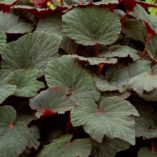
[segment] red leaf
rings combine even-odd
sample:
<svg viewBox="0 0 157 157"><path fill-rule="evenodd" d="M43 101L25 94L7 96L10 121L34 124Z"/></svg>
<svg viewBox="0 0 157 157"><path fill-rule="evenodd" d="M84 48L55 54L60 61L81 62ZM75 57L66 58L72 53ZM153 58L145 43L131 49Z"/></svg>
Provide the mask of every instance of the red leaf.
<svg viewBox="0 0 157 157"><path fill-rule="evenodd" d="M147 32L149 36L152 36L156 34L155 30L147 23L145 21L145 27L146 25Z"/></svg>
<svg viewBox="0 0 157 157"><path fill-rule="evenodd" d="M138 4L142 6L144 8L152 7L156 7L157 9L157 5L153 4L151 4L144 2L136 0L119 0L120 3L122 3L126 10L133 11L133 8Z"/></svg>
<svg viewBox="0 0 157 157"><path fill-rule="evenodd" d="M103 63L98 65L98 69L97 73L99 76L103 68L106 64L107 63Z"/></svg>
<svg viewBox="0 0 157 157"><path fill-rule="evenodd" d="M34 2L35 7L40 8L46 8L47 6L47 4L48 0L33 0L33 4Z"/></svg>
<svg viewBox="0 0 157 157"><path fill-rule="evenodd" d="M16 4L19 0L16 0L11 3L0 2L0 11L6 12L10 12L10 8Z"/></svg>
<svg viewBox="0 0 157 157"><path fill-rule="evenodd" d="M116 9L118 5L118 3L113 3L105 4L101 4L101 3L96 5L96 4L91 1L90 1L87 3L74 4L69 7L69 11L70 10L76 7L83 8L91 7L96 6L103 8L107 8L111 10L112 11Z"/></svg>
<svg viewBox="0 0 157 157"><path fill-rule="evenodd" d="M57 113L50 109L44 108L46 109L43 109L40 111L36 113L36 117L38 118L52 116L57 114Z"/></svg>
<svg viewBox="0 0 157 157"><path fill-rule="evenodd" d="M38 18L42 18L47 15L59 13L61 13L68 8L64 7L58 7L54 10L52 10L48 8L44 8L42 9L33 7L21 6L17 6L19 7L14 7L15 10L20 10L31 13L32 14L38 17Z"/></svg>
<svg viewBox="0 0 157 157"><path fill-rule="evenodd" d="M55 114L57 114L57 113L50 109L44 109L41 111L41 115L42 117L51 116Z"/></svg>

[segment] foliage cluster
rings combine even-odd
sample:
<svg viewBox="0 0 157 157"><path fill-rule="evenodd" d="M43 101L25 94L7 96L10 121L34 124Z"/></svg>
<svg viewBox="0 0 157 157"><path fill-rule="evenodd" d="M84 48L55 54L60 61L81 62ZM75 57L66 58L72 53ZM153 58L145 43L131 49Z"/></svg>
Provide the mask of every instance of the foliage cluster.
<svg viewBox="0 0 157 157"><path fill-rule="evenodd" d="M103 0L95 2L88 0L35 0L31 1L21 0L0 0L0 52L1 58L0 83L0 157L116 157L157 157L157 111L156 103L157 101L157 17L149 15L146 10L153 7L157 7L155 4L151 4L138 0Z"/></svg>

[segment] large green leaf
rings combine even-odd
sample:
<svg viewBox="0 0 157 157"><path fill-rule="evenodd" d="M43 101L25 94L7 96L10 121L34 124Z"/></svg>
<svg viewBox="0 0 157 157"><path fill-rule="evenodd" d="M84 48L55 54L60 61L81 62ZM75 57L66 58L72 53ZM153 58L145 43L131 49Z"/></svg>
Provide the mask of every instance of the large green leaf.
<svg viewBox="0 0 157 157"><path fill-rule="evenodd" d="M101 57L112 58L123 58L128 57L132 58L133 61L135 61L139 59L140 58L139 55L138 55L136 50L130 47L126 46L116 45L112 45L114 46L110 46L107 51L108 52L101 53L100 55Z"/></svg>
<svg viewBox="0 0 157 157"><path fill-rule="evenodd" d="M78 139L71 141L72 136L70 135L65 135L55 140L51 143L45 146L44 147L41 151L37 156L38 157L88 157L90 154L92 148L90 143L89 139Z"/></svg>
<svg viewBox="0 0 157 157"><path fill-rule="evenodd" d="M117 139L113 139L105 138L101 144L94 141L92 141L93 150L91 154L92 157L115 157L116 153L120 152L121 151L125 150L130 147L130 144L127 143L121 140Z"/></svg>
<svg viewBox="0 0 157 157"><path fill-rule="evenodd" d="M25 97L32 97L37 95L38 90L41 90L39 89L44 88L44 86L43 82L38 81L37 79L39 72L40 71L33 69L35 70L23 70L19 69L21 70L16 70L14 73L13 79L12 80L12 84L15 84L17 87L15 94L16 96Z"/></svg>
<svg viewBox="0 0 157 157"><path fill-rule="evenodd" d="M119 35L121 29L121 25L118 16L117 16L113 13L107 9L99 7L89 7L85 8L75 8L64 15L63 16L63 29L66 34L66 35L75 40L75 42L84 45L94 45L98 43L103 45L107 45L111 44L116 41Z"/></svg>
<svg viewBox="0 0 157 157"><path fill-rule="evenodd" d="M150 57L153 59L157 61L157 35L156 35L152 37L146 46L147 51Z"/></svg>
<svg viewBox="0 0 157 157"><path fill-rule="evenodd" d="M157 65L153 66L152 70L147 72L145 72L131 78L126 85L128 89L131 89L141 95L145 92L149 92L152 91L157 88L157 66L155 66Z"/></svg>
<svg viewBox="0 0 157 157"><path fill-rule="evenodd" d="M82 100L81 99L77 105L71 112L71 117L72 125L76 127L77 126L83 126L84 130L94 139L99 142L102 142L103 138L105 135L110 138L118 138L123 140L132 144L135 144L135 121L133 115L138 117L138 113L134 106L132 105L127 101L119 97L114 96L112 97L103 97L98 105L92 101Z"/></svg>
<svg viewBox="0 0 157 157"><path fill-rule="evenodd" d="M7 98L15 93L16 89L16 85L11 85L11 83L9 83L13 77L13 73L9 71L5 70L2 70L1 68L0 73L0 103L1 103Z"/></svg>
<svg viewBox="0 0 157 157"><path fill-rule="evenodd" d="M138 153L138 157L157 157L157 153L152 151L148 148L146 147L144 147L140 149Z"/></svg>
<svg viewBox="0 0 157 157"><path fill-rule="evenodd" d="M38 23L35 31L38 32L40 32L52 34L52 33L61 34L62 32L62 21L61 16L51 15L45 17L41 19L40 19Z"/></svg>
<svg viewBox="0 0 157 157"><path fill-rule="evenodd" d="M43 109L48 109L53 111L54 112L61 113L65 113L65 111L68 111L72 109L72 108L75 104L71 99L71 97L66 95L65 92L58 88L59 89L51 88L49 89L48 89L44 91L43 91L38 95L32 99L30 100L30 104L31 108L36 110L39 112L35 115L40 115L40 111L41 113Z"/></svg>
<svg viewBox="0 0 157 157"><path fill-rule="evenodd" d="M14 69L12 70L21 69L30 69L34 68L39 69L42 74L46 66L48 61L54 57L58 56L58 51L61 39L59 36L54 34L50 35L43 33L32 33L24 36L13 42L9 43L5 51L2 55L2 67L5 69Z"/></svg>
<svg viewBox="0 0 157 157"><path fill-rule="evenodd" d="M46 80L49 87L57 87L62 89L63 91L64 89L65 94L71 98L74 102L79 100L80 99L85 99L90 98L88 99L98 100L100 95L95 86L91 75L77 64L72 58L70 55L66 55L68 56L63 56L59 58L51 60L48 64L45 74Z"/></svg>
<svg viewBox="0 0 157 157"><path fill-rule="evenodd" d="M0 54L3 52L6 47L6 38L7 38L4 32L0 30Z"/></svg>
<svg viewBox="0 0 157 157"><path fill-rule="evenodd" d="M60 14L60 16L54 15L50 15L45 17L41 19L40 19L37 25L37 27L35 31L37 32L41 32L50 34L55 33L61 35L62 39L60 47L61 48L68 53L72 53L72 54L76 52L77 46L77 45L74 41L70 39L66 36L63 34L62 25L62 19Z"/></svg>
<svg viewBox="0 0 157 157"><path fill-rule="evenodd" d="M138 60L137 62L131 63L126 66L122 65L124 64L119 64L109 68L109 69L106 73L105 78L96 78L95 81L96 86L99 90L104 92L109 91L114 91L119 90L117 91L122 92L126 90L126 88L125 86L131 78L145 72L149 72L151 71L150 62L146 60Z"/></svg>
<svg viewBox="0 0 157 157"><path fill-rule="evenodd" d="M13 14L0 12L0 29L4 31L6 33L27 33L32 31L33 29L33 25L29 23L27 23L23 21L17 16Z"/></svg>
<svg viewBox="0 0 157 157"><path fill-rule="evenodd" d="M39 145L38 141L36 139L31 133L29 129L25 124L26 123L17 122L16 119L16 112L13 107L9 106L4 106L0 107L0 153L2 157L16 157L18 156L28 148L29 149L33 148L37 149Z"/></svg>
<svg viewBox="0 0 157 157"><path fill-rule="evenodd" d="M144 23L143 24L140 20L134 19L127 19L122 26L122 32L127 36L137 41L141 41L141 42L145 43L145 42L147 35L147 31L145 26Z"/></svg>

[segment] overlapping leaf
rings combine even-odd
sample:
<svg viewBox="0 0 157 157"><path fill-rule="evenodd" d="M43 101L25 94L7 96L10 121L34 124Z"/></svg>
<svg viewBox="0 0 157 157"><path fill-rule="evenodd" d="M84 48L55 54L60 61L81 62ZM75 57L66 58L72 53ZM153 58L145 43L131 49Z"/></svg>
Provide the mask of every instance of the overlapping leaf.
<svg viewBox="0 0 157 157"><path fill-rule="evenodd" d="M36 139L31 133L29 129L25 124L26 123L17 122L16 119L16 111L10 106L4 106L0 107L0 153L2 157L16 157L20 155L22 153L28 148L30 149L33 148L37 149L39 145L38 141Z"/></svg>
<svg viewBox="0 0 157 157"><path fill-rule="evenodd" d="M133 116L138 116L138 113L134 106L132 105L127 101L119 97L106 97L102 98L99 104L97 104L92 101L80 100L76 107L72 110L71 115L72 126L83 126L84 130L94 139L99 142L103 142L102 141L105 135L106 136L112 138L118 138L123 140L132 144L135 144L135 122Z"/></svg>
<svg viewBox="0 0 157 157"><path fill-rule="evenodd" d="M78 46L78 44L76 44L73 40L68 37L64 35L63 34L61 43L60 48L62 49L68 54L75 54L77 50Z"/></svg>
<svg viewBox="0 0 157 157"><path fill-rule="evenodd" d="M155 89L150 92L145 92L141 95L139 95L140 97L147 101L157 101L157 89Z"/></svg>
<svg viewBox="0 0 157 157"><path fill-rule="evenodd" d="M108 59L104 57L105 58L101 57L102 58L94 57L85 57L76 55L72 55L72 58L76 59L80 61L89 63L89 65L93 65L106 64L114 64L118 62L118 60L114 58Z"/></svg>
<svg viewBox="0 0 157 157"><path fill-rule="evenodd" d="M14 69L12 70L21 69L31 69L35 68L40 70L41 74L43 74L47 63L50 60L54 57L58 56L58 51L61 39L58 35L54 34L48 35L50 34L40 33L32 33L24 36L13 42L9 43L5 51L2 55L2 61L3 59L2 66L5 69Z"/></svg>
<svg viewBox="0 0 157 157"><path fill-rule="evenodd" d="M133 61L135 61L139 59L140 58L139 55L138 55L136 50L130 47L126 46L116 45L112 45L114 46L110 46L108 49L108 51L101 54L100 55L101 57L112 58L123 58L128 57L132 58Z"/></svg>
<svg viewBox="0 0 157 157"><path fill-rule="evenodd" d="M65 113L65 111L68 111L72 109L75 104L71 99L70 96L67 96L64 91L58 88L59 89L52 88L48 89L44 91L43 91L38 95L32 99L31 98L30 104L31 108L37 110L39 115L44 109L48 109L52 111L53 112L61 113Z"/></svg>
<svg viewBox="0 0 157 157"><path fill-rule="evenodd" d="M120 64L109 68L109 69L106 73L105 78L96 78L95 82L96 84L96 86L99 90L104 92L109 91L114 91L119 90L117 91L122 92L126 90L125 86L131 78L138 75L142 73L151 71L150 62L146 60L140 60L136 62L128 64L128 66L125 66Z"/></svg>
<svg viewBox="0 0 157 157"><path fill-rule="evenodd" d="M62 23L61 16L53 15L48 15L50 16L46 16L45 18L40 19L38 23L35 31L37 32L41 32L51 34L53 33L60 34L62 33Z"/></svg>
<svg viewBox="0 0 157 157"><path fill-rule="evenodd" d="M41 32L50 34L55 33L61 35L62 39L60 47L61 48L68 53L72 53L72 54L76 52L77 46L77 44L72 40L67 37L68 36L63 35L62 27L62 23L61 16L51 15L52 16L47 16L44 18L40 19L37 25L37 27L35 31L37 32Z"/></svg>
<svg viewBox="0 0 157 157"><path fill-rule="evenodd" d="M152 118L151 115L146 116L148 115L144 116L142 116L138 119L136 121L137 124L135 125L137 126L136 129L136 136L139 137L143 137L145 139L156 138L157 136L157 127L153 125L155 124L152 123L154 123Z"/></svg>
<svg viewBox="0 0 157 157"><path fill-rule="evenodd" d="M141 7L143 6L137 5L134 7L134 11L130 13L132 14L130 15L132 15L138 19L143 20L150 24L149 22L151 22L150 19L150 15L146 12L144 8Z"/></svg>
<svg viewBox="0 0 157 157"><path fill-rule="evenodd" d="M86 71L82 68L73 60L71 56L67 55L68 56L63 56L59 58L51 60L48 65L46 71L45 75L47 83L49 87L57 87L62 89L63 91L64 89L65 94L70 96L71 99L75 102L79 100L80 99L85 99L90 98L88 99L98 100L100 95L96 88L92 79L92 76Z"/></svg>
<svg viewBox="0 0 157 157"><path fill-rule="evenodd" d="M143 137L145 139L156 138L157 136L157 131L156 118L154 113L153 112L153 108L149 106L143 104L137 108L140 115L137 119L136 117L136 137Z"/></svg>
<svg viewBox="0 0 157 157"><path fill-rule="evenodd" d="M38 23L35 31L37 32L41 32L50 34L54 33L58 34L62 36L62 39L60 47L68 53L75 53L77 48L77 44L72 40L67 37L68 36L63 35L62 24L62 22L61 15L57 16L58 15L51 15L50 17L50 15L45 17L41 19L40 19Z"/></svg>
<svg viewBox="0 0 157 157"><path fill-rule="evenodd" d="M41 152L36 156L39 157L78 157L88 157L90 154L92 148L90 143L89 139L78 139L71 141L72 136L70 135L65 135L55 140L51 143L45 146L44 147Z"/></svg>
<svg viewBox="0 0 157 157"><path fill-rule="evenodd" d="M16 89L16 85L11 85L11 83L9 83L11 80L13 76L13 73L9 71L6 71L1 69L0 72L0 103L1 103L7 98L15 93Z"/></svg>
<svg viewBox="0 0 157 157"><path fill-rule="evenodd" d="M117 0L100 0L105 4L118 4L120 2Z"/></svg>
<svg viewBox="0 0 157 157"><path fill-rule="evenodd" d="M140 20L143 20L147 25L148 27L149 25L151 30L152 28L152 32L149 32L149 30L147 26L148 33L152 33L153 31L156 32L157 32L157 28L156 24L157 22L157 18L155 18L150 15L146 12L144 8L143 9L140 5L136 5L134 8L134 10L135 11L131 12L131 15L135 17Z"/></svg>
<svg viewBox="0 0 157 157"><path fill-rule="evenodd" d="M103 92L111 91L115 91L124 92L125 90L124 88L123 90L123 85L124 85L122 81L122 85L120 81L116 80L117 81L111 81L113 80L109 81L108 80L101 78L95 77L95 84L98 89Z"/></svg>
<svg viewBox="0 0 157 157"><path fill-rule="evenodd" d="M128 148L129 148L130 145L127 143L123 141L118 139L114 139L104 138L103 142L101 144L94 141L92 141L93 150L91 156L94 157L115 157L116 153L117 153Z"/></svg>
<svg viewBox="0 0 157 157"><path fill-rule="evenodd" d="M73 39L77 43L84 45L94 45L98 43L104 45L112 44L112 43L116 41L119 35L121 29L121 25L118 16L117 16L113 13L107 9L96 7L89 7L87 8L75 8L72 10L66 13L63 17L63 29L67 36L68 36Z"/></svg>
<svg viewBox="0 0 157 157"><path fill-rule="evenodd" d="M138 153L138 157L156 157L157 155L157 153L152 151L148 148L146 147L144 147L140 149Z"/></svg>
<svg viewBox="0 0 157 157"><path fill-rule="evenodd" d="M147 51L150 57L156 61L157 61L157 35L156 35L151 38L146 46Z"/></svg>
<svg viewBox="0 0 157 157"><path fill-rule="evenodd" d="M121 93L117 91L112 92L114 91L108 92L110 91L102 93L102 96L106 97L117 96L123 98L121 99L126 99L130 97L131 93L126 91L122 93Z"/></svg>
<svg viewBox="0 0 157 157"><path fill-rule="evenodd" d="M57 7L53 10L49 8L37 8L33 6L25 5L16 5L15 7L14 5L14 10L19 10L24 11L28 13L32 13L30 14L37 16L35 17L42 18L46 16L46 15L50 15L51 13L51 15L55 13L61 13L67 9L67 7Z"/></svg>
<svg viewBox="0 0 157 157"><path fill-rule="evenodd" d="M94 1L94 5L95 5L108 8L113 11L115 9L116 9L119 3L119 1L117 0L101 0L99 1Z"/></svg>
<svg viewBox="0 0 157 157"><path fill-rule="evenodd" d="M29 23L27 23L23 21L17 16L13 14L9 13L6 13L0 12L0 29L6 33L14 33L12 34L20 33L22 34L30 32L33 30L33 25Z"/></svg>
<svg viewBox="0 0 157 157"><path fill-rule="evenodd" d="M25 97L32 97L37 95L38 90L41 90L39 89L44 88L44 86L43 82L38 81L37 79L39 72L40 71L33 69L35 70L16 70L14 73L13 79L12 80L12 84L15 84L17 87L15 94L16 96Z"/></svg>
<svg viewBox="0 0 157 157"><path fill-rule="evenodd" d="M67 3L69 5L81 4L85 4L90 2L90 0L64 0L66 4Z"/></svg>
<svg viewBox="0 0 157 157"><path fill-rule="evenodd" d="M16 2L18 0L1 0L0 3L1 4L6 4L10 5Z"/></svg>
<svg viewBox="0 0 157 157"><path fill-rule="evenodd" d="M149 92L157 88L157 66L155 66L157 65L153 66L152 70L147 72L145 72L131 78L126 85L128 89L131 89L141 95L144 93L142 92Z"/></svg>
<svg viewBox="0 0 157 157"><path fill-rule="evenodd" d="M141 41L141 42L145 43L145 42L147 35L147 31L145 26L144 23L139 20L135 19L129 19L125 20L125 21L122 26L122 32L127 36L137 41Z"/></svg>
<svg viewBox="0 0 157 157"><path fill-rule="evenodd" d="M0 30L0 54L3 52L6 47L6 36L4 32Z"/></svg>

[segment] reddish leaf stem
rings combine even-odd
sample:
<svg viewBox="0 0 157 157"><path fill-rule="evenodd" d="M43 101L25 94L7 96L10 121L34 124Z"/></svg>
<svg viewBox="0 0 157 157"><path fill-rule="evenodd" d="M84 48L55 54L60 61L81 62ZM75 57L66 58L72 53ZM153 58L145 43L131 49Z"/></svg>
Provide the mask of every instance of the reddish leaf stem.
<svg viewBox="0 0 157 157"><path fill-rule="evenodd" d="M151 149L151 153L155 154L154 153L156 152L154 147L152 145Z"/></svg>
<svg viewBox="0 0 157 157"><path fill-rule="evenodd" d="M148 34L145 42L145 46L141 56L143 59L145 57L147 49L147 43L148 45L150 38L151 40L152 35Z"/></svg>
<svg viewBox="0 0 157 157"><path fill-rule="evenodd" d="M69 113L68 118L66 125L66 133L70 133L71 131L71 129L72 127L70 114Z"/></svg>
<svg viewBox="0 0 157 157"><path fill-rule="evenodd" d="M129 13L129 11L126 11L125 15L121 18L121 19L122 27L125 22Z"/></svg>
<svg viewBox="0 0 157 157"><path fill-rule="evenodd" d="M97 105L96 111L96 115L99 116L103 115L105 113L101 112L100 106Z"/></svg>
<svg viewBox="0 0 157 157"><path fill-rule="evenodd" d="M9 123L8 128L12 129L13 127L14 129L14 124L13 123Z"/></svg>
<svg viewBox="0 0 157 157"><path fill-rule="evenodd" d="M100 52L100 44L97 42L95 45L95 54L97 58Z"/></svg>
<svg viewBox="0 0 157 157"><path fill-rule="evenodd" d="M102 63L98 65L98 68L97 73L99 77L104 66L105 64L106 66L106 63Z"/></svg>

